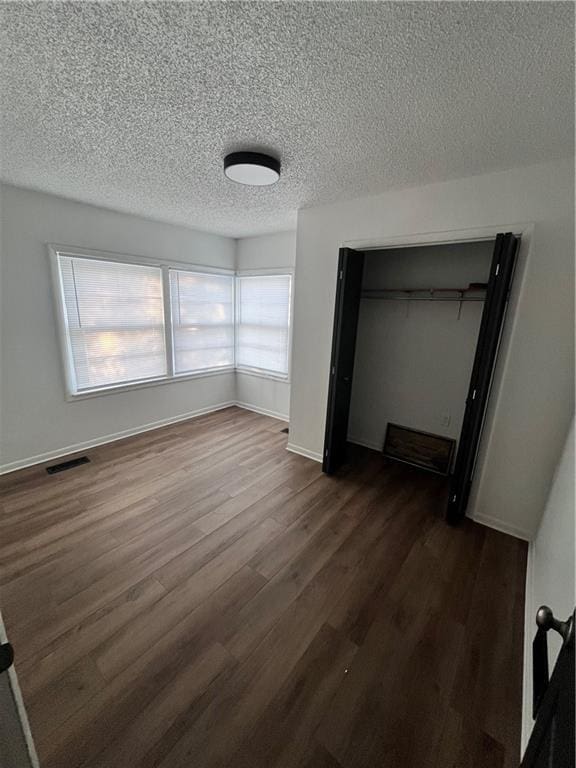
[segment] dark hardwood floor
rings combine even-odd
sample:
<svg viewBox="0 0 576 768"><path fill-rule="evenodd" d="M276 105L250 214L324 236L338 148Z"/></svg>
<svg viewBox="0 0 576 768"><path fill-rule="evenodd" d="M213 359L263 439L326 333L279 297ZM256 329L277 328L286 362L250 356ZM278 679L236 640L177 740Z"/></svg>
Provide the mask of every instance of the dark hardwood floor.
<svg viewBox="0 0 576 768"><path fill-rule="evenodd" d="M467 520L459 529L447 527L442 518L446 490L443 478L388 461L360 448L340 477L328 478L315 462L287 452L282 422L233 408L89 451L90 463L50 477L40 466L1 478L1 609L16 655L16 664L42 768L233 768L513 768L519 764L523 612L527 544Z"/></svg>

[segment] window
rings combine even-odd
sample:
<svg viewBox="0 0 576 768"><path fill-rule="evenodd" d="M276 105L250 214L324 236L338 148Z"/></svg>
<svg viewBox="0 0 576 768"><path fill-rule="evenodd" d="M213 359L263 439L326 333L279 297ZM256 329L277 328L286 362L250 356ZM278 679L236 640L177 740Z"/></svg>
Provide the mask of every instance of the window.
<svg viewBox="0 0 576 768"><path fill-rule="evenodd" d="M65 318L71 389L77 393L94 389L163 377L167 374L161 268L60 255L58 261Z"/></svg>
<svg viewBox="0 0 576 768"><path fill-rule="evenodd" d="M60 251L50 247L58 294L68 393L73 396L215 372L232 371L236 368L286 378L288 367L291 276L286 274L242 275L237 277L231 272L205 271L167 263L147 263L111 254Z"/></svg>
<svg viewBox="0 0 576 768"><path fill-rule="evenodd" d="M252 275L237 277L236 364L238 368L253 369L287 377L288 373L291 275Z"/></svg>
<svg viewBox="0 0 576 768"><path fill-rule="evenodd" d="M200 273L177 270L170 270L170 286L173 340L174 370L176 374L234 366L234 281L232 276Z"/></svg>

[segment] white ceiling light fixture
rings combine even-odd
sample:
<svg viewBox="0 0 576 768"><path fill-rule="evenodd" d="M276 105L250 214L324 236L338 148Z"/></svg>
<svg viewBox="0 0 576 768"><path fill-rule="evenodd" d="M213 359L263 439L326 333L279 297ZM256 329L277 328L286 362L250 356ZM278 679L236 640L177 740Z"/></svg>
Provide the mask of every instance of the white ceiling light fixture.
<svg viewBox="0 0 576 768"><path fill-rule="evenodd" d="M280 177L280 161L275 158L265 154L241 151L228 154L224 159L224 172L227 178L240 184L258 186L264 186L276 183Z"/></svg>

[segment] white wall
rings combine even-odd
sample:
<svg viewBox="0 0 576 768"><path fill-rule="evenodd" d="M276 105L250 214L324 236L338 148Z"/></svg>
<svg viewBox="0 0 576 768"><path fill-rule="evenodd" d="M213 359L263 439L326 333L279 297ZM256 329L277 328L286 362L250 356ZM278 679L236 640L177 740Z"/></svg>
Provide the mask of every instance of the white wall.
<svg viewBox="0 0 576 768"><path fill-rule="evenodd" d="M282 269L294 270L296 243L296 232L282 232L275 234L237 240L236 259L236 268L238 272L255 270ZM287 420L289 416L290 400L290 381L283 381L245 372L236 372L236 394L238 403L258 411Z"/></svg>
<svg viewBox="0 0 576 768"><path fill-rule="evenodd" d="M237 240L236 257L236 270L241 271L267 269L279 269L286 268L293 269L295 264L296 250L296 231L287 231L273 234L244 238Z"/></svg>
<svg viewBox="0 0 576 768"><path fill-rule="evenodd" d="M363 298L360 309L348 437L351 441L382 451L387 424L391 422L458 440L460 433L484 302L428 301L412 301ZM375 289L467 287L471 282L488 282L493 246L491 242L475 243L366 252L363 289Z"/></svg>
<svg viewBox="0 0 576 768"><path fill-rule="evenodd" d="M526 746L532 726L532 641L536 630L535 614L540 605L549 605L558 619L564 620L573 612L576 600L575 579L575 437L573 422L568 435L554 478L537 535L530 546L526 589L526 613L524 665L523 750ZM549 663L551 671L561 644L560 636L554 632L548 632Z"/></svg>
<svg viewBox="0 0 576 768"><path fill-rule="evenodd" d="M574 188L573 159L446 182L298 211L291 405L291 446L319 459L323 446L338 250L344 242L407 237L419 233L483 227L503 228L517 222L533 222L533 232L525 232L519 256L519 267L511 298L511 317L506 325L468 513L483 521L528 539L535 533L544 505L558 455L573 409Z"/></svg>
<svg viewBox="0 0 576 768"><path fill-rule="evenodd" d="M152 257L156 256L199 264L233 269L235 265L235 242L231 239L198 232L10 186L2 185L1 190L1 358L0 466L5 468L56 455L141 428L151 423L173 420L194 412L235 401L235 374L231 373L165 384L71 402L65 401L63 376L46 243L50 242Z"/></svg>

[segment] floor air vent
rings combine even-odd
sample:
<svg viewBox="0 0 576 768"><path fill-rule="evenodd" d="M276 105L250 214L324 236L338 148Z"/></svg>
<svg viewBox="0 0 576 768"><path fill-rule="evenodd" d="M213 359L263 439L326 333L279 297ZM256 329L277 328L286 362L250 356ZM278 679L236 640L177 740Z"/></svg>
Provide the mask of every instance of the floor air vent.
<svg viewBox="0 0 576 768"><path fill-rule="evenodd" d="M46 468L47 474L53 474L61 472L75 467L84 464L89 463L90 459L86 456L82 456L77 458L54 465Z"/></svg>

